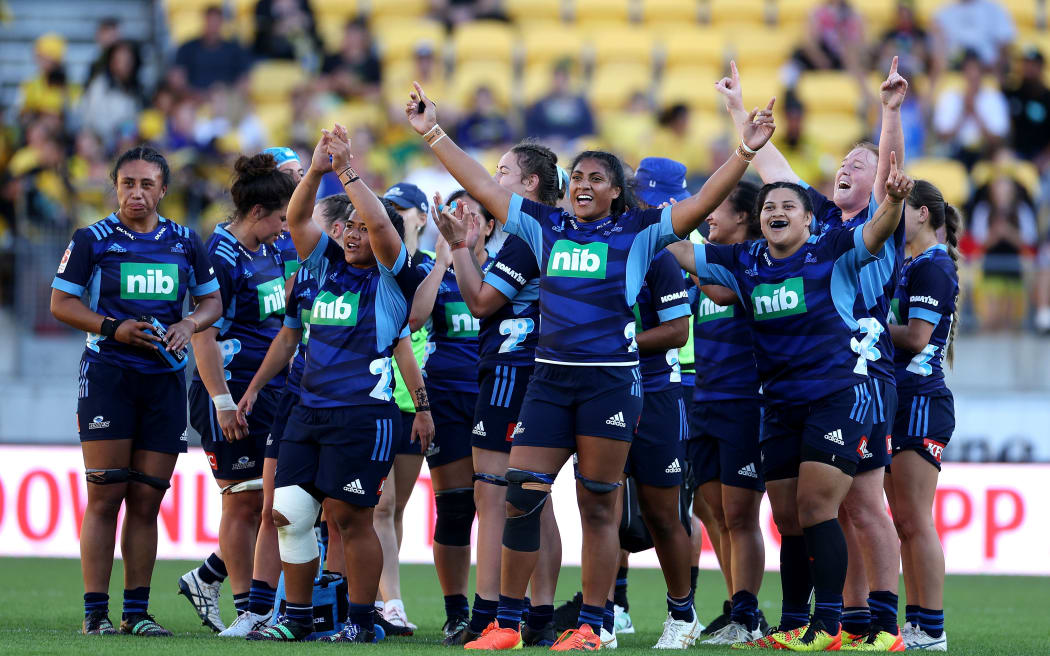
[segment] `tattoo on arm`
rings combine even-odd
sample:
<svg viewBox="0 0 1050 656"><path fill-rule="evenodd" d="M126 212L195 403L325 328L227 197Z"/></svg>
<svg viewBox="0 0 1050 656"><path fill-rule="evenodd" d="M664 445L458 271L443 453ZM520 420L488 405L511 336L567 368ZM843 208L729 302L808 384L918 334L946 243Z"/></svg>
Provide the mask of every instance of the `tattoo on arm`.
<svg viewBox="0 0 1050 656"><path fill-rule="evenodd" d="M413 391L414 399L414 404L417 411L429 411L430 407L429 401L425 387L420 387Z"/></svg>

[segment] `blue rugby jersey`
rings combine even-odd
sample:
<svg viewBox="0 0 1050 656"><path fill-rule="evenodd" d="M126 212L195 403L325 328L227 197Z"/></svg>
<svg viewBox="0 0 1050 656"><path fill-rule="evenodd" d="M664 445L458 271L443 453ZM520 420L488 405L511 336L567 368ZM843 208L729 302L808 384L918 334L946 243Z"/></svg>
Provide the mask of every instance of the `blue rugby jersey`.
<svg viewBox="0 0 1050 656"><path fill-rule="evenodd" d="M286 280L292 276L298 269L300 265L295 247L290 234L288 231L282 231L275 242L274 246L279 252L283 262L284 276Z"/></svg>
<svg viewBox="0 0 1050 656"><path fill-rule="evenodd" d="M302 263L301 270L307 270L318 281L319 289L311 308L308 346L301 384L301 405L316 408L393 404L392 351L407 320L412 296L421 279L417 271L409 265L407 251L403 245L394 267L388 269L380 263L376 267L360 269L346 263L343 247L323 234L315 249Z"/></svg>
<svg viewBox="0 0 1050 656"><path fill-rule="evenodd" d="M317 281L306 268L300 270L295 274L296 278L287 305L283 325L290 328L302 331L300 341L293 358L286 380L286 388L298 393L305 364L305 354L309 340L310 332L310 315L313 303L318 291Z"/></svg>
<svg viewBox="0 0 1050 656"><path fill-rule="evenodd" d="M542 319L536 354L536 362L570 365L631 366L638 363L633 307L650 263L657 251L678 239L671 226L671 206L661 210L630 210L617 217L608 217L592 222L582 222L562 210L525 199L515 194L511 199L505 231L521 238L534 254L540 273L540 311Z"/></svg>
<svg viewBox="0 0 1050 656"><path fill-rule="evenodd" d="M675 258L665 250L660 250L653 259L637 297L635 308L637 326L636 333L653 328L665 322L690 315L689 296L681 270ZM660 392L680 387L682 380L678 349L674 348L664 352L640 354L640 370L644 392Z"/></svg>
<svg viewBox="0 0 1050 656"><path fill-rule="evenodd" d="M161 217L156 229L149 233L135 233L121 223L114 213L90 226L76 231L63 256L52 284L53 288L80 297L87 291L86 303L94 312L117 319L137 319L142 315L151 315L167 327L180 321L186 294L199 297L217 290L219 286L200 240L193 230ZM149 373L171 372L152 352L92 333L87 333L85 355L87 360Z"/></svg>
<svg viewBox="0 0 1050 656"><path fill-rule="evenodd" d="M259 368L271 343L279 331L283 322L286 302L282 260L279 253L273 246L262 244L254 252L244 247L224 225L218 225L207 243L208 256L215 270L222 298L223 309L222 316L212 325L219 330L216 339L221 349L226 381L247 385ZM285 371L268 382L267 387L276 389L284 385ZM200 381L199 372L195 372L193 380Z"/></svg>
<svg viewBox="0 0 1050 656"><path fill-rule="evenodd" d="M481 370L491 369L498 365L523 366L532 367L534 359L539 330L539 273L535 257L524 241L517 237L509 235L497 254L486 261L484 267L484 281L508 299L507 303L494 313L480 321L479 345Z"/></svg>
<svg viewBox="0 0 1050 656"><path fill-rule="evenodd" d="M798 184L805 189L813 207L813 221L811 225L811 232L817 236L829 229L843 225L842 210L830 199L801 179ZM874 215L878 206L873 193L869 195L868 206L851 219L851 221L858 220L862 222Z"/></svg>
<svg viewBox="0 0 1050 656"><path fill-rule="evenodd" d="M427 325L428 329L428 342L423 367L423 373L428 389L474 393L478 392L479 333L480 321L471 314L461 295L453 270L449 268L444 272ZM432 271L436 263L429 260L417 268L421 280Z"/></svg>
<svg viewBox="0 0 1050 656"><path fill-rule="evenodd" d="M693 397L696 402L704 402L737 399L755 400L759 398L760 383L755 358L754 342L749 318L745 306L739 301L729 306L718 306L699 289L699 296L694 315L694 351L696 362L696 375Z"/></svg>
<svg viewBox="0 0 1050 656"><path fill-rule="evenodd" d="M955 266L943 243L930 248L904 264L901 280L892 306L891 321L905 326L910 318L917 318L933 324L934 329L929 342L919 353L897 350L895 359L898 393L912 395L935 395L946 390L943 369L943 359L947 349L959 288Z"/></svg>
<svg viewBox="0 0 1050 656"><path fill-rule="evenodd" d="M830 231L819 237L811 237L794 255L778 260L771 255L764 239L731 245L693 245L698 276L703 284L720 284L733 289L750 320L759 375L765 401L777 404L793 404L823 397L866 380L868 365L877 337L873 318L855 315L861 267L878 257L867 252L860 228Z"/></svg>

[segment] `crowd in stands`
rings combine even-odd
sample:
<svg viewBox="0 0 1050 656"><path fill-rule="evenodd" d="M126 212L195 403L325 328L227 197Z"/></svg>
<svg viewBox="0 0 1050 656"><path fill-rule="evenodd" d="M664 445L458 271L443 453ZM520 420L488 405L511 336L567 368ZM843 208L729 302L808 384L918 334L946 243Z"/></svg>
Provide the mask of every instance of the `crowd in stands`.
<svg viewBox="0 0 1050 656"><path fill-rule="evenodd" d="M778 129L774 141L808 183L826 187L850 143L879 135L875 78L888 68L890 53L900 54L900 71L913 82L903 114L910 171L937 183L965 211L965 330L1050 330L1050 92L1044 58L1050 55L1050 33L1035 0L749 0L684 0L674 3L645 0L344 0L215 0L215 4L163 2L170 45L154 67L143 66L141 43L146 35L126 34L117 18L101 21L96 32L97 55L85 79L69 79L64 37L48 33L35 41L36 76L23 82L16 106L0 108L5 117L0 147L0 253L9 252L16 236L30 240L68 233L112 211L108 166L113 154L143 140L159 146L173 164L173 181L161 211L208 234L229 212L227 188L232 157L274 145L289 145L306 155L318 127L337 119L348 125L361 160L354 167L374 189L406 177L425 185L446 179L431 156L403 127L403 99L412 80L418 80L437 101L458 142L487 162L526 135L539 138L561 155L596 146L614 150L632 167L646 154L671 157L688 164L691 188L729 154L731 129L713 87L733 57L755 89L743 90L749 100L777 94ZM0 255L0 301L9 304L10 262Z"/></svg>

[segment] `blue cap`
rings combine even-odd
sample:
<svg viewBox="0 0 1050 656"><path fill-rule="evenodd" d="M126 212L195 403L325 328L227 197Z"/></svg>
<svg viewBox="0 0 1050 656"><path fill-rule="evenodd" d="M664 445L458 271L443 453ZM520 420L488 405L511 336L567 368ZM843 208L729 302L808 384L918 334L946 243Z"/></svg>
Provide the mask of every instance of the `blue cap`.
<svg viewBox="0 0 1050 656"><path fill-rule="evenodd" d="M649 205L655 207L671 200L679 201L691 196L686 186L686 166L674 160L660 157L649 157L642 159L636 171L634 181L634 188L635 194Z"/></svg>
<svg viewBox="0 0 1050 656"><path fill-rule="evenodd" d="M299 157L295 151L288 147L271 147L263 150L262 153L272 155L276 161L277 167L288 161L293 161L300 162Z"/></svg>
<svg viewBox="0 0 1050 656"><path fill-rule="evenodd" d="M408 182L399 182L386 191L383 198L392 202L398 207L402 209L416 208L425 213L428 211L429 204L426 196L418 186Z"/></svg>

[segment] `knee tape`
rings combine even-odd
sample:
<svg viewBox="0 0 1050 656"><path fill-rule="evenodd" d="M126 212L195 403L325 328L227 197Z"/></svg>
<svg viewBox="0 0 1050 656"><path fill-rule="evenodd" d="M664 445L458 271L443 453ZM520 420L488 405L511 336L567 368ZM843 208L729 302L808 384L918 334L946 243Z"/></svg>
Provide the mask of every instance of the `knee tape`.
<svg viewBox="0 0 1050 656"><path fill-rule="evenodd" d="M482 482L497 486L507 487L508 483L504 477L486 473L475 473L472 478L473 481L478 482Z"/></svg>
<svg viewBox="0 0 1050 656"><path fill-rule="evenodd" d="M434 542L440 544L448 546L469 546L472 526L476 509L474 501L472 488L463 488L435 492L435 501L437 516L435 525Z"/></svg>
<svg viewBox="0 0 1050 656"><path fill-rule="evenodd" d="M85 472L87 482L99 485L116 484L126 482L129 478L130 472L128 468L122 468L118 469L86 469Z"/></svg>
<svg viewBox="0 0 1050 656"><path fill-rule="evenodd" d="M131 469L128 473L128 479L131 481L142 483L161 491L166 491L170 486L170 481L162 478L148 475Z"/></svg>
<svg viewBox="0 0 1050 656"><path fill-rule="evenodd" d="M232 484L222 488L220 492L224 495L231 494L253 491L258 491L263 489L263 481L261 477Z"/></svg>
<svg viewBox="0 0 1050 656"><path fill-rule="evenodd" d="M281 515L288 521L287 525L277 527L279 549L281 560L286 563L295 564L308 563L319 557L318 543L313 528L320 509L320 503L304 489L298 486L277 487L274 493L273 510Z"/></svg>
<svg viewBox="0 0 1050 656"><path fill-rule="evenodd" d="M550 475L521 470L509 469L506 476L508 486L507 495L507 502L524 514L506 518L503 536L503 545L512 550L526 552L537 552L540 547L540 536L541 512L549 496L553 479Z"/></svg>
<svg viewBox="0 0 1050 656"><path fill-rule="evenodd" d="M610 483L593 480L583 476L577 472L575 475L585 489L596 494L607 494L614 491L623 484L620 482Z"/></svg>

